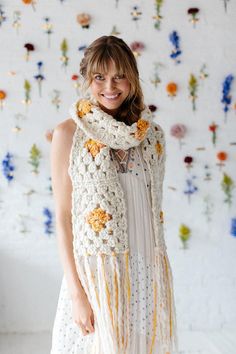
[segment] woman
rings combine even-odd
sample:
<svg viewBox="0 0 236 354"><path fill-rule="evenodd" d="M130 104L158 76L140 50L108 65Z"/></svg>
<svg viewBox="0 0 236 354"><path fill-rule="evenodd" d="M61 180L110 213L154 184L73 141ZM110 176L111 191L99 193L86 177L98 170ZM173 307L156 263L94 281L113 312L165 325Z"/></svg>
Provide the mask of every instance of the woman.
<svg viewBox="0 0 236 354"><path fill-rule="evenodd" d="M53 134L51 158L52 182L56 211L57 236L64 273L53 330L51 354L168 354L177 352L177 328L176 323L172 273L167 254L163 233L163 214L161 206L165 158L165 142L163 129L153 119L151 112L144 104L136 60L131 50L123 40L113 36L102 36L94 41L85 51L80 67L80 72L84 80L83 91L84 96L73 103L70 109L70 118L58 125Z"/></svg>

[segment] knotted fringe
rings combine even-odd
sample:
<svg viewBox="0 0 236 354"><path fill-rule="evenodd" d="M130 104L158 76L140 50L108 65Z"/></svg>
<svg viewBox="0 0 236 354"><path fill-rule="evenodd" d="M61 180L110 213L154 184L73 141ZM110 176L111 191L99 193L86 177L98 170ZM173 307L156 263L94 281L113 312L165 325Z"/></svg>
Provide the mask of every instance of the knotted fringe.
<svg viewBox="0 0 236 354"><path fill-rule="evenodd" d="M174 297L173 286L173 281L172 272L168 257L166 251L160 251L158 247L155 247L155 268L154 295L154 302L156 305L154 309L153 322L153 335L149 353L150 354L154 353L154 346L155 340L157 337L158 349L158 354L178 354L177 324L176 319L176 313Z"/></svg>
<svg viewBox="0 0 236 354"><path fill-rule="evenodd" d="M77 255L77 269L80 280L86 292L94 313L96 327L95 327L93 347L88 354L129 354L130 342L130 300L131 296L130 275L129 250L123 253L108 255L104 254L92 255Z"/></svg>

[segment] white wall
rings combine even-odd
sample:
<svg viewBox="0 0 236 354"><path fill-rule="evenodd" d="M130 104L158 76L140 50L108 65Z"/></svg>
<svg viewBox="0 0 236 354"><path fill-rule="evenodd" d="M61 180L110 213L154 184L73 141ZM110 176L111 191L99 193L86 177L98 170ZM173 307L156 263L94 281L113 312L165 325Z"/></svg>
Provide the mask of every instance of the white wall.
<svg viewBox="0 0 236 354"><path fill-rule="evenodd" d="M117 10L114 1L81 1L69 0L62 2L55 0L37 2L35 11L20 1L0 1L7 17L0 29L1 55L0 74L0 89L7 92L6 104L0 114L0 156L2 160L8 151L14 154L15 178L9 187L2 173L0 177L0 216L1 220L0 261L0 332L51 330L56 308L62 273L55 235L48 236L44 234L42 208L47 207L53 210L52 197L48 191L50 173L49 158L50 143L45 140L45 132L67 118L69 106L77 98L70 77L77 72L83 54L76 49L82 45L88 45L99 36L110 34L114 24L120 32L120 36L129 44L137 39L145 43L146 49L138 59L142 82L147 104L154 104L159 107L154 119L165 129L167 144L167 159L163 206L165 218L165 235L174 278L178 324L180 329L207 330L236 326L236 270L235 261L236 239L230 235L230 222L232 217L236 217L235 204L235 192L231 210L223 202L224 196L220 186L223 170L235 180L235 145L229 145L235 140L236 122L233 106L236 100L234 82L232 88L233 103L225 124L221 100L222 82L229 73L235 75L236 52L234 43L235 37L236 3L232 0L228 2L228 13L224 13L223 0L183 1L165 0L162 11L163 19L161 31L154 29L152 18L154 14L154 1L120 1ZM207 65L208 78L200 84L198 92L197 111L193 113L188 95L188 80L191 72L198 76L203 62ZM189 205L183 191L188 174L183 162L185 155L193 155L195 163L191 174L196 175L196 184L199 189ZM29 151L34 142L43 153L39 176L32 175L28 163ZM182 64L175 65L169 57L172 47L167 37L174 30L179 31ZM183 148L179 149L178 143L170 134L170 127L176 123L184 123L188 129ZM185 223L193 230L188 250L183 250L178 235L178 228L181 223ZM69 64L66 72L61 68L60 55L60 44L64 37L69 41ZM163 66L160 70L161 83L156 90L150 82L154 61L162 62ZM32 86L32 102L26 114L22 101L24 97L24 79L28 79ZM91 29L81 29L76 22L76 14L87 11L92 17ZM200 7L200 20L194 30L185 13L190 6ZM37 74L37 61L43 61L43 74L46 79L42 84L42 98L38 94L38 88L33 76ZM51 48L47 48L47 37L42 28L44 16L49 16L53 24L53 33L51 37ZM213 204L212 222L206 223L203 199L208 194ZM216 164L216 152L226 150L229 156L224 169L220 172ZM219 125L217 147L213 148L208 126L213 120ZM180 87L176 98L172 100L166 94L165 86L170 81L175 81ZM53 89L61 90L61 107L58 113L51 103ZM131 19L130 13L133 5L139 5L142 15L137 27ZM26 42L32 42L36 48L28 63L24 59L25 51L23 47ZM21 26L18 36L12 25L15 10L21 11ZM22 130L18 133L12 132L18 114L25 114L25 119L18 122ZM204 181L204 164L210 165L212 180L208 182ZM24 214L28 233L22 234L19 214ZM24 194L31 189L35 190L29 206ZM206 149L199 151L198 146Z"/></svg>

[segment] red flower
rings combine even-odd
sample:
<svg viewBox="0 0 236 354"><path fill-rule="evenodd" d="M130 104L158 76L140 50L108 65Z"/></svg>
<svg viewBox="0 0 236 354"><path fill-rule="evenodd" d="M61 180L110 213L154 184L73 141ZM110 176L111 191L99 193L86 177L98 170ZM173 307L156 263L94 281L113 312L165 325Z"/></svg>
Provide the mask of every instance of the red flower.
<svg viewBox="0 0 236 354"><path fill-rule="evenodd" d="M74 74L75 75L72 75L71 79L73 80L77 80L78 79L78 75Z"/></svg>
<svg viewBox="0 0 236 354"><path fill-rule="evenodd" d="M214 123L213 123L209 126L209 130L213 132L215 132L218 127L219 126Z"/></svg>
<svg viewBox="0 0 236 354"><path fill-rule="evenodd" d="M184 158L184 162L187 164L191 164L193 160L194 159L190 156L187 156Z"/></svg>

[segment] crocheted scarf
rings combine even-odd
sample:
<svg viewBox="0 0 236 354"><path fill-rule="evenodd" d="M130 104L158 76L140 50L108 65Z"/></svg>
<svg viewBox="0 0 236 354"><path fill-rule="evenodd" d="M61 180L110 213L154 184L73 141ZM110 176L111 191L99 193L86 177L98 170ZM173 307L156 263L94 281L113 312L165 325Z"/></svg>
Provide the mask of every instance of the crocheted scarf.
<svg viewBox="0 0 236 354"><path fill-rule="evenodd" d="M163 232L163 213L161 209L162 193L162 185L164 173L165 147L164 132L158 124L153 122L152 114L147 107L142 111L138 121L129 126L106 113L91 99L79 99L70 106L70 114L77 125L73 140L68 171L71 177L73 189L72 194L72 212L73 246L74 257L79 278L86 292L93 309L95 317L95 337L93 349L89 347L88 354L92 353L101 354L130 354L130 321L131 277L129 246L127 230L126 207L124 192L121 186L116 169L110 158L110 149L127 149L140 144L143 157L147 164L151 179L151 189L152 211L155 240L154 254L155 262L155 276L153 282L153 300L154 306L152 335L149 345L148 353L152 354L158 342L158 354L169 354L178 347L176 335L177 331L171 266L168 259Z"/></svg>
<svg viewBox="0 0 236 354"><path fill-rule="evenodd" d="M150 128L150 124L153 119L151 112L147 106L141 113L141 118L130 126L126 125L124 122L118 121L109 114L105 112L97 105L92 97L90 100L82 99L73 103L70 109L71 117L75 120L77 124L84 132L87 135L92 139L100 142L114 149L122 149L126 150L132 147L139 145L145 138L147 133ZM79 116L82 119L78 119Z"/></svg>

